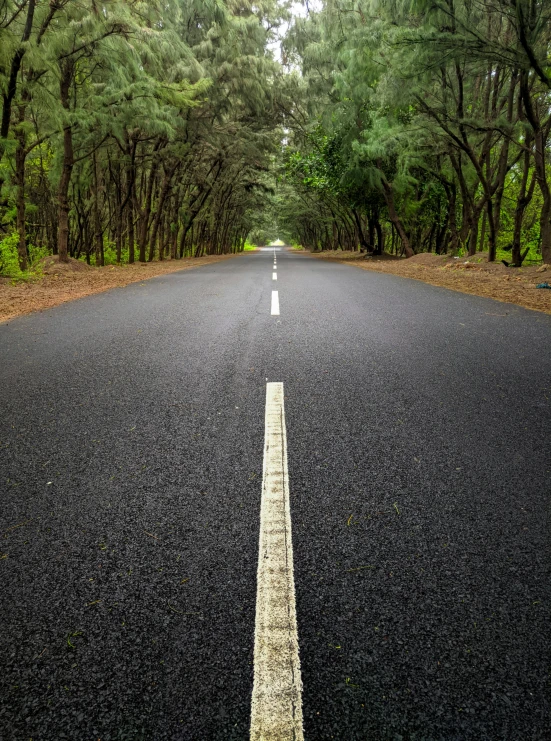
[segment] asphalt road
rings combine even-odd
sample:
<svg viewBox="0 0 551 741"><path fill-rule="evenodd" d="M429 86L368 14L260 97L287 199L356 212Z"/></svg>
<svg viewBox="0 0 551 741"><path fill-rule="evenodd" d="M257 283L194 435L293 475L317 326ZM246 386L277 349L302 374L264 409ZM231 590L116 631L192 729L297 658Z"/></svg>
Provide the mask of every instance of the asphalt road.
<svg viewBox="0 0 551 741"><path fill-rule="evenodd" d="M264 251L104 293L0 325L0 740L35 741L234 741L249 737L266 381L284 382L305 741L537 741L550 738L549 676L551 636L550 479L551 317L509 305L284 251L278 253L278 282L272 281L272 252ZM269 313L273 289L279 290L280 316Z"/></svg>

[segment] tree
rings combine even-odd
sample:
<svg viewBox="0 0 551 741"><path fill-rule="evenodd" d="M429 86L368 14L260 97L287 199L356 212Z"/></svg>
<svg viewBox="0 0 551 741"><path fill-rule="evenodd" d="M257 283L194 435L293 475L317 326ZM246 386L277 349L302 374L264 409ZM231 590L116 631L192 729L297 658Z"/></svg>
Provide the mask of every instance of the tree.
<svg viewBox="0 0 551 741"><path fill-rule="evenodd" d="M294 163L302 162L303 172L292 166L287 176L297 189L309 188L313 201L327 209L329 191L355 222L357 243L370 250L374 225L379 224L394 245L396 236L406 256L423 249L440 251L465 249L470 254L487 247L489 260L495 260L498 249L514 245L513 264L520 265L528 252L519 245L532 227L523 221L537 184L541 193L539 240L543 260L550 262L550 192L548 184L549 89L550 9L546 3L532 0L469 3L464 0L425 1L327 0L320 10L295 23L286 38L285 57L301 67L304 103L290 106L286 120L290 132L287 157ZM515 234L512 244L502 228L509 209L503 201L505 192L517 201ZM316 129L338 148L338 157L329 160L311 136ZM312 178L309 171L321 153L325 159L322 178ZM328 246L335 242L329 235L322 240Z"/></svg>
<svg viewBox="0 0 551 741"><path fill-rule="evenodd" d="M252 210L259 208L259 200L280 136L281 117L276 106L281 70L268 47L285 12L285 3L209 0L205 2L177 0L136 5L125 0L109 0L100 6L91 0L77 5L61 0L47 4L22 0L21 4L8 3L0 28L0 91L3 96L3 135L0 141L0 229L19 230L20 268L26 268L27 242L58 255L61 261L82 257L101 266L113 244L116 260L134 262L136 249L141 260L242 249ZM39 205L43 219L28 219ZM27 169L31 157L32 179Z"/></svg>

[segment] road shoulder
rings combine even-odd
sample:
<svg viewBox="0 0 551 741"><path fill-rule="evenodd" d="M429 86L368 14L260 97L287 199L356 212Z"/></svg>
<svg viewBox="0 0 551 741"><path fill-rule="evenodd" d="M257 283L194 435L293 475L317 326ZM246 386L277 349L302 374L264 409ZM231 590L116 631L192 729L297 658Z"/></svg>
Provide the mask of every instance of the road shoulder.
<svg viewBox="0 0 551 741"><path fill-rule="evenodd" d="M225 260L237 256L236 255L218 255L147 263L96 268L74 260L67 266L54 261L45 267L43 276L35 281L15 283L6 278L0 284L0 322L5 322L20 316L49 309L64 303L166 274L195 268Z"/></svg>

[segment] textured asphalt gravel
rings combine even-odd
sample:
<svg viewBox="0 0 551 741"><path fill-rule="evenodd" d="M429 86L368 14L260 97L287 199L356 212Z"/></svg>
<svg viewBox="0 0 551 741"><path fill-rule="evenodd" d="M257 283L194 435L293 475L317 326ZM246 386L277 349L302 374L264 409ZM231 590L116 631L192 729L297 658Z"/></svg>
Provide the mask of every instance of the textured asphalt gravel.
<svg viewBox="0 0 551 741"><path fill-rule="evenodd" d="M104 293L0 325L0 610L0 741L247 740L252 684L255 597L266 380L285 382L295 572L306 740L417 741L537 741L550 738L549 676L551 635L550 476L551 318L513 306L287 252L278 252L278 282L272 283L272 253L260 252ZM272 289L279 290L281 317L269 316Z"/></svg>

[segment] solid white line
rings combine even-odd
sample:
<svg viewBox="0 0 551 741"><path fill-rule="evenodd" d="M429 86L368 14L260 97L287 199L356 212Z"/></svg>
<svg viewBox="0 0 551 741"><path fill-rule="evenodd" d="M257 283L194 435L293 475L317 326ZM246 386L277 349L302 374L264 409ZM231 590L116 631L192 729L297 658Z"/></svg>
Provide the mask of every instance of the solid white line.
<svg viewBox="0 0 551 741"><path fill-rule="evenodd" d="M280 315L279 302L278 291L272 291L271 314L272 315Z"/></svg>
<svg viewBox="0 0 551 741"><path fill-rule="evenodd" d="M273 273L272 279L275 281L277 280L277 274L278 273L274 272Z"/></svg>
<svg viewBox="0 0 551 741"><path fill-rule="evenodd" d="M267 383L266 394L264 459L260 522L259 556L258 565L254 660L254 682L252 699L250 741L303 741L302 690L296 615L288 472L283 383Z"/></svg>

